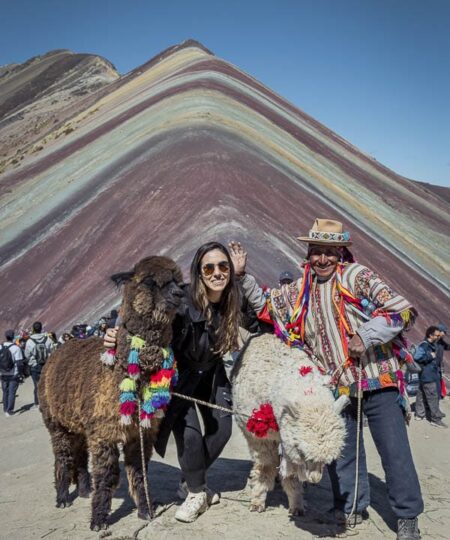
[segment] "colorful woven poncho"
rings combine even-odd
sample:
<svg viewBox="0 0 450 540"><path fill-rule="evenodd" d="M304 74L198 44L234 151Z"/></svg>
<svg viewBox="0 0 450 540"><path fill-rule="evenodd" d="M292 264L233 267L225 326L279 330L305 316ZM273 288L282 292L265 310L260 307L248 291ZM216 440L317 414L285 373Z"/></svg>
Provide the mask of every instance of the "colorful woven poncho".
<svg viewBox="0 0 450 540"><path fill-rule="evenodd" d="M296 282L278 289L272 289L268 294L267 307L277 334L287 345L307 349L324 371L335 375L335 383L340 393L357 394L356 384L357 374L353 359L348 355L348 342L360 326L372 318L382 316L389 325L407 328L414 322L415 311L405 299L391 290L375 273L358 263L338 264L335 275L327 282L319 283L315 280L310 265L305 264L303 277ZM369 348L359 359L362 370L362 379L361 384L364 391L390 386L397 386L403 391L403 376L399 363L399 352L403 347L402 336L389 343Z"/></svg>

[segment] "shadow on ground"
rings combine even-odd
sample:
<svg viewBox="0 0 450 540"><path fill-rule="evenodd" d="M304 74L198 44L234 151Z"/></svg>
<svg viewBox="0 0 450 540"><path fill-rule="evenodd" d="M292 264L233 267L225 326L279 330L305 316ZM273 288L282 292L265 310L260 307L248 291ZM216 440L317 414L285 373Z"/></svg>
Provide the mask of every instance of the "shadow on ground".
<svg viewBox="0 0 450 540"><path fill-rule="evenodd" d="M369 473L369 479L371 494L371 507L378 513L389 528L393 531L397 531L397 518L390 507L387 490L386 483L382 480L373 474Z"/></svg>
<svg viewBox="0 0 450 540"><path fill-rule="evenodd" d="M149 488L157 513L160 511L160 507L181 503L175 494L181 477L179 468L161 462L151 461L148 474ZM248 475L252 464L249 460L229 459L223 458L217 460L211 468L208 477L208 485L214 490L221 492L240 492L245 488ZM112 525L136 510L134 503L128 493L128 485L125 471L121 462L121 482L113 498L122 499L121 505L109 516L109 523Z"/></svg>
<svg viewBox="0 0 450 540"><path fill-rule="evenodd" d="M338 531L334 518L331 483L326 469L320 484L307 484L305 488L305 516L288 518L300 529L317 537L334 536ZM223 493L226 500L238 501L245 506L250 506L250 493L246 489L247 481L252 465L251 461L239 459L219 458L211 468L208 475L208 486L215 491ZM168 508L181 502L177 497L176 493L180 477L180 468L152 460L150 464L148 477L150 492L157 514L165 512ZM379 514L390 530L396 531L396 518L389 505L385 482L373 474L369 474L369 479L371 491L371 510ZM113 498L122 500L120 506L113 511L109 518L109 524L113 525L136 511L134 503L128 493L128 485L125 472L121 461L121 482ZM267 512L272 508L285 508L287 518L288 511L288 500L279 482L269 494L267 500ZM78 492L74 491L71 495L71 502L76 498Z"/></svg>

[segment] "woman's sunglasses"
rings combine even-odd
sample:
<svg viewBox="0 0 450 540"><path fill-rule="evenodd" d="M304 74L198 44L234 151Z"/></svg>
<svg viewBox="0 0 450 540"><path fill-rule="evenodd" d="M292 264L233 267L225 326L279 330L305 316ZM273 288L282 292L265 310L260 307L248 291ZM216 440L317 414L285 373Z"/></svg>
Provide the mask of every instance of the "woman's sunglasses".
<svg viewBox="0 0 450 540"><path fill-rule="evenodd" d="M230 265L229 265L228 261L222 261L217 264L211 263L207 263L202 266L202 272L205 277L209 277L213 274L216 267L218 268L221 273L225 274L229 273L230 269Z"/></svg>

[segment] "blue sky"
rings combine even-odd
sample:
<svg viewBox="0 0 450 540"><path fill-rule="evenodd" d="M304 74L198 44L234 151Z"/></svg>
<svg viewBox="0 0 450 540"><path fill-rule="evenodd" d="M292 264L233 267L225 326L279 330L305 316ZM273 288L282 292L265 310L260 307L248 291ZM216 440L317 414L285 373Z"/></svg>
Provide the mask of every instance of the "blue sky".
<svg viewBox="0 0 450 540"><path fill-rule="evenodd" d="M189 38L197 39L216 54L238 66L358 147L397 172L413 179L450 186L450 0L243 0L237 1L167 0L163 3L151 0L0 0L0 64L16 63L57 48L98 54L108 58L122 74L145 62L163 49Z"/></svg>

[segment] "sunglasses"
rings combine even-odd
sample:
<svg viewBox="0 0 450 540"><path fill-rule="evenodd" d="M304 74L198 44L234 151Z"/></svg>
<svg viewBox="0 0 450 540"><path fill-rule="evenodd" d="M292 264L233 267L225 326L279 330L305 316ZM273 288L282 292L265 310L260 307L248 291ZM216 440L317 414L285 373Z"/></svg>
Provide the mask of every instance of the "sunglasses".
<svg viewBox="0 0 450 540"><path fill-rule="evenodd" d="M202 272L205 277L207 277L212 276L216 267L218 268L221 273L225 274L229 273L230 269L230 265L229 265L228 261L221 261L217 264L211 263L207 263L202 266Z"/></svg>

